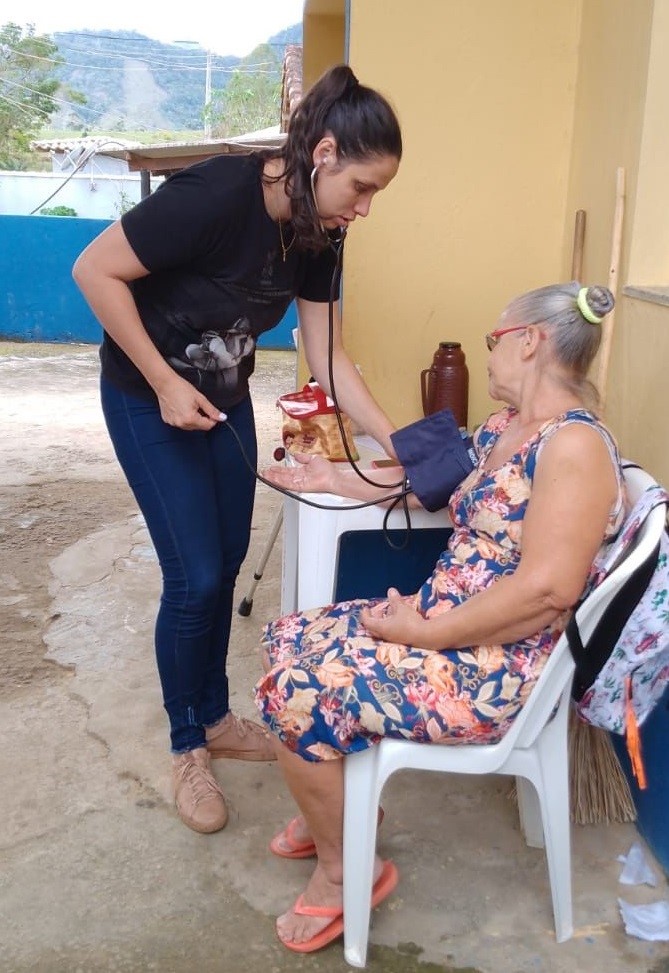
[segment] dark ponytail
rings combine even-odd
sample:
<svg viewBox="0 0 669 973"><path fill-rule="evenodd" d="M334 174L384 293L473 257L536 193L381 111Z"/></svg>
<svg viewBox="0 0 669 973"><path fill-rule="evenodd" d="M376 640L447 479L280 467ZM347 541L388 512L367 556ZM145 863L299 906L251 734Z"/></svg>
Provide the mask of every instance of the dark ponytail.
<svg viewBox="0 0 669 973"><path fill-rule="evenodd" d="M387 100L375 90L360 84L348 65L337 65L326 72L312 87L298 105L290 119L286 142L282 149L262 154L264 159L281 158L285 162L281 178L285 178L286 190L291 200L291 216L298 245L302 248L318 251L328 245L328 239L321 226L312 194L310 179L313 163L313 150L326 133L332 133L337 145L337 160L341 162L364 161L374 157L391 156L400 161L402 153L401 131L396 115Z"/></svg>

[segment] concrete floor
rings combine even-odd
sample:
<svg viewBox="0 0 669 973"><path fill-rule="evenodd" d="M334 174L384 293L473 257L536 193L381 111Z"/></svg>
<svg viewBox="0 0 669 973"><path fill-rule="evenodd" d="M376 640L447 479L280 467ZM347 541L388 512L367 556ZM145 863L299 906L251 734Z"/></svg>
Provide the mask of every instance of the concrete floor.
<svg viewBox="0 0 669 973"><path fill-rule="evenodd" d="M311 864L276 859L266 850L270 837L294 812L275 765L218 761L214 767L229 800L230 820L226 830L211 836L197 835L180 824L171 805L166 729L152 652L152 622L159 585L157 568L143 524L129 504L122 518L107 524L104 503L83 515L81 536L49 560L48 614L34 640L52 667L41 680L18 680L1 696L0 811L0 973L193 973L347 971L340 942L313 956L296 957L275 939L273 919L302 890ZM611 973L669 973L669 943L650 943L626 936L616 901L647 902L669 897L664 876L657 889L620 886L618 857L638 838L632 825L573 828L574 939L559 946L555 942L544 852L524 846L508 781L405 773L392 779L384 796L385 817L380 836L380 853L395 860L402 876L398 891L374 914L368 970L378 972L564 973L581 970ZM115 467L97 409L95 360L85 357L74 410L67 407L72 363L62 354L14 371L0 359L2 444L2 484L9 499L35 479L65 478L75 504L79 482L95 477L110 497L125 488ZM248 618L235 616L231 653L232 706L241 714L254 715L249 690L260 672L257 649L262 623L279 612L280 544L276 544ZM269 353L260 359L256 391L264 456L275 446L273 400L291 384L292 358L277 362ZM265 488L259 491L251 551L239 583L239 599L244 595L278 507L278 498ZM44 450L54 446L71 456L61 474L45 461ZM18 598L30 592L10 584L12 564L2 564L5 589ZM19 514L3 531L20 531ZM49 558L48 549L34 549L35 559Z"/></svg>

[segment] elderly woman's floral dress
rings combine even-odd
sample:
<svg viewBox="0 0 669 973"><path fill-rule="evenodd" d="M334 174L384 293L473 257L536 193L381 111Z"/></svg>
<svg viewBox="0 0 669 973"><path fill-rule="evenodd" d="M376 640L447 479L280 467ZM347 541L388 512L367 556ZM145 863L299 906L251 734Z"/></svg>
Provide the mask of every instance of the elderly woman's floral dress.
<svg viewBox="0 0 669 973"><path fill-rule="evenodd" d="M430 743L493 743L500 739L522 707L566 624L567 613L534 635L512 644L495 644L434 651L385 642L368 634L359 618L361 609L382 600L356 600L284 616L266 627L264 641L271 670L256 684L255 699L263 719L283 743L306 759L316 761L334 758L364 749L386 736ZM622 479L617 449L608 431L586 410L573 410L547 422L500 468L486 470L486 460L498 438L514 416L514 409L504 409L489 418L474 437L478 464L454 492L448 506L454 530L432 573L416 594L406 599L426 618L446 612L515 571L520 559L523 520L541 447L557 429L571 422L585 423L597 427L608 446L618 474L619 493L607 526L605 540L615 536L624 515Z"/></svg>

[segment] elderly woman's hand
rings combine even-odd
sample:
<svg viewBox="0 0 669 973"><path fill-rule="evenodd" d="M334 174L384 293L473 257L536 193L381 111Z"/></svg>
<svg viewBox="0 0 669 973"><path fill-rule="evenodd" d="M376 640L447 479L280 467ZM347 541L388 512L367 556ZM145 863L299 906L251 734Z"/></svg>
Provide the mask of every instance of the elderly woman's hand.
<svg viewBox="0 0 669 973"><path fill-rule="evenodd" d="M297 465L278 465L262 470L262 476L271 483L288 490L298 492L338 493L338 472L334 464L321 456L298 453L294 453L293 458L297 461Z"/></svg>
<svg viewBox="0 0 669 973"><path fill-rule="evenodd" d="M365 628L370 634L387 642L404 644L420 648L429 648L428 640L429 622L412 607L411 603L394 588L389 588L387 594L388 602L381 602L371 608L366 608L361 611L360 619Z"/></svg>

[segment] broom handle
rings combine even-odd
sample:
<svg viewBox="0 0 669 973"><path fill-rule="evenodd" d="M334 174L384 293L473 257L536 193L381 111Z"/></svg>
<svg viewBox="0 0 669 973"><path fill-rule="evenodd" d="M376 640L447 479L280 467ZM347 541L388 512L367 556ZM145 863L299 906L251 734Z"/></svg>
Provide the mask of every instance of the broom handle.
<svg viewBox="0 0 669 973"><path fill-rule="evenodd" d="M625 199L625 170L622 166L617 169L616 188L616 202L613 226L611 255L608 284L609 289L616 299L618 271L621 248L623 222ZM601 406L603 412L606 399L606 387L615 315L615 306L603 324L603 333L599 359L598 375L596 384L601 397Z"/></svg>
<svg viewBox="0 0 669 973"><path fill-rule="evenodd" d="M586 212L582 209L576 210L572 258L571 280L581 282L582 278L583 263L584 243L586 220Z"/></svg>

